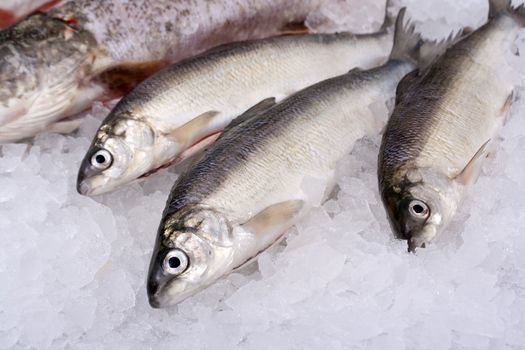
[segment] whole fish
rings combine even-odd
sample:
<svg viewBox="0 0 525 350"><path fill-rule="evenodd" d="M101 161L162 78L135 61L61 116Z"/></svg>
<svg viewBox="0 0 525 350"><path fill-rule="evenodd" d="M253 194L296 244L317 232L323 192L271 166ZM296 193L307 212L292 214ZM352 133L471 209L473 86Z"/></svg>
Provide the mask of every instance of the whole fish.
<svg viewBox="0 0 525 350"><path fill-rule="evenodd" d="M423 247L445 228L455 213L467 188L477 179L482 165L500 128L504 122L512 98L514 85L508 59L514 38L525 23L525 11L523 7L510 9L507 0L490 0L489 22L454 45L422 74L407 76L398 89L397 104L385 130L380 151L378 171L380 192L393 230L398 237L408 241L410 251Z"/></svg>
<svg viewBox="0 0 525 350"><path fill-rule="evenodd" d="M37 13L0 33L0 144L30 137L44 130L68 132L79 126L79 120L60 121L85 109L96 99L117 97L134 87L137 83L166 65L223 43L269 36L289 30L289 24L302 22L322 4L323 0L237 0L229 1L219 0L197 1L173 0L139 1L107 0L66 0L45 13Z"/></svg>
<svg viewBox="0 0 525 350"><path fill-rule="evenodd" d="M56 5L60 0L2 0L0 7L0 30L14 24L22 18L28 15L33 12L38 11L44 11Z"/></svg>
<svg viewBox="0 0 525 350"><path fill-rule="evenodd" d="M397 20L396 37L391 59L383 66L366 71L355 69L344 75L320 82L293 95L274 106L270 98L233 121L187 173L182 175L172 190L161 222L150 266L147 287L150 304L154 307L166 307L179 302L210 284L220 277L251 260L282 237L284 231L292 225L311 207L319 204L319 189L310 192L311 183L315 182L324 193L328 193L337 161L350 151L355 141L368 134L378 133L381 127L377 120L370 116L369 106L377 101L394 95L396 85L404 75L414 69L415 65L408 56L419 44L418 36L413 33L413 27L403 27L403 9Z"/></svg>
<svg viewBox="0 0 525 350"><path fill-rule="evenodd" d="M348 33L330 34L310 34L276 37L238 43L215 49L196 57L171 66L146 80L121 100L101 125L83 161L79 172L77 186L79 193L86 195L95 195L114 190L118 187L147 176L158 169L182 160L193 154L215 140L221 130L234 118L262 100L269 97L280 99L316 82L342 74L357 66L370 68L386 61L391 47L392 35L384 29L389 25L386 17L382 32L369 35L353 35Z"/></svg>

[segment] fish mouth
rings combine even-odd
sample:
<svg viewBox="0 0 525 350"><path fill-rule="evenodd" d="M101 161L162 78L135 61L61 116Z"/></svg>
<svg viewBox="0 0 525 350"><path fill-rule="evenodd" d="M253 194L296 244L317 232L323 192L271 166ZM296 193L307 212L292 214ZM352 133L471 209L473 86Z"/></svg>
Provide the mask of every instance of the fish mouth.
<svg viewBox="0 0 525 350"><path fill-rule="evenodd" d="M408 239L407 237L408 245L408 252L415 253L418 248L426 248L426 245L430 243L435 237L437 233L437 226L430 224L426 224L420 231L414 232L408 232Z"/></svg>
<svg viewBox="0 0 525 350"><path fill-rule="evenodd" d="M415 253L417 248L426 248L427 241L425 239L415 236L417 237L412 237L408 239L407 238L408 244L408 252L411 253Z"/></svg>
<svg viewBox="0 0 525 350"><path fill-rule="evenodd" d="M79 194L85 196L96 196L104 194L111 191L115 189L114 187L110 186L105 186L97 184L97 178L85 178L87 179L77 181L76 189Z"/></svg>
<svg viewBox="0 0 525 350"><path fill-rule="evenodd" d="M157 309L162 308L162 304L160 301L160 295L158 294L160 289L160 285L156 282L150 279L147 284L147 290L148 300L151 307Z"/></svg>
<svg viewBox="0 0 525 350"><path fill-rule="evenodd" d="M86 181L78 181L77 184L76 189L77 187L77 192L82 195L87 196L91 195L92 191L92 189L88 182Z"/></svg>
<svg viewBox="0 0 525 350"><path fill-rule="evenodd" d="M77 176L77 180L76 187L77 191L80 195L89 196L98 195L108 192L104 190L107 186L108 179L103 175L101 170L96 169L89 164L91 157L91 153L88 158L87 155L82 162Z"/></svg>
<svg viewBox="0 0 525 350"><path fill-rule="evenodd" d="M156 309L173 307L192 296L198 293L198 292L207 285L205 284L195 288L195 286L177 278L173 278L172 276L167 276L158 271L158 272L149 275L148 278L146 288L149 303L151 307Z"/></svg>

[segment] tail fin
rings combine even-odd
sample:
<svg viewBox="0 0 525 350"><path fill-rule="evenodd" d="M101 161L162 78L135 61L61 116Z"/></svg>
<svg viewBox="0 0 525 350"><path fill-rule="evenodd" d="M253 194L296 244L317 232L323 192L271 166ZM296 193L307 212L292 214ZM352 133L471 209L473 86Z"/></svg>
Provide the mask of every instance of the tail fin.
<svg viewBox="0 0 525 350"><path fill-rule="evenodd" d="M459 40L462 35L462 31L455 33L451 33L448 38L440 41L431 41L423 40L419 34L415 32L415 26L408 20L406 24L403 24L406 8L402 8L399 12L396 20L393 49L390 55L390 59L405 60L416 64L420 71L429 66L433 60L442 55L448 48Z"/></svg>
<svg viewBox="0 0 525 350"><path fill-rule="evenodd" d="M433 41L426 40L422 43L420 51L418 60L420 69L423 69L429 65L434 60L445 53L447 49L456 43L464 37L464 30L460 29L459 31L455 32L451 32L448 37L442 40L431 40Z"/></svg>
<svg viewBox="0 0 525 350"><path fill-rule="evenodd" d="M523 4L515 8L512 7L511 0L489 0L489 19L493 18L501 13L505 13L509 15L519 22L523 26L525 26L525 5Z"/></svg>
<svg viewBox="0 0 525 350"><path fill-rule="evenodd" d="M512 9L511 1L509 0L489 0L489 18L493 18L494 17L498 14L502 12L510 12Z"/></svg>
<svg viewBox="0 0 525 350"><path fill-rule="evenodd" d="M385 4L384 19L382 24L380 28L380 32L386 32L391 28L394 23L394 19L395 18L390 15L389 14L389 9L391 6L391 0L386 0Z"/></svg>
<svg viewBox="0 0 525 350"><path fill-rule="evenodd" d="M415 32L415 26L408 21L406 25L403 23L405 15L406 9L404 6L398 13L395 24L394 41L392 50L390 54L390 60L397 60L410 61L414 63L417 63L419 59L419 50L422 43L420 35Z"/></svg>

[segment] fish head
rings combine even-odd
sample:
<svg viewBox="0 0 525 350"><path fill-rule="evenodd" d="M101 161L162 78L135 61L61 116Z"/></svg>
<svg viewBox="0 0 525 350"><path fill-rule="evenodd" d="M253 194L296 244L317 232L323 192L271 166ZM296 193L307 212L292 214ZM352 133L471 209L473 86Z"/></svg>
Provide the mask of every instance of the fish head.
<svg viewBox="0 0 525 350"><path fill-rule="evenodd" d="M403 170L396 174L395 180L384 186L381 192L391 227L398 238L408 240L409 252L413 252L418 248L423 248L441 232L453 216L457 209L462 189L456 183L446 176L429 168Z"/></svg>
<svg viewBox="0 0 525 350"><path fill-rule="evenodd" d="M222 276L233 268L234 260L234 243L231 224L221 214L213 210L199 207L189 207L167 216L161 224L150 264L147 282L147 290L150 306L157 308L172 306L180 302L201 290Z"/></svg>
<svg viewBox="0 0 525 350"><path fill-rule="evenodd" d="M55 121L67 115L82 111L77 106L85 99L79 91L91 94L99 90L99 87L87 87L85 79L90 73L95 55L97 43L92 34L78 28L68 21L52 17L44 13L36 13L15 25L0 32L0 142L6 142L33 135Z"/></svg>
<svg viewBox="0 0 525 350"><path fill-rule="evenodd" d="M129 183L139 178L151 169L154 157L155 131L147 122L130 118L114 118L110 115L99 129L93 141L80 166L77 181L77 191L83 195L97 195L111 191L124 184Z"/></svg>

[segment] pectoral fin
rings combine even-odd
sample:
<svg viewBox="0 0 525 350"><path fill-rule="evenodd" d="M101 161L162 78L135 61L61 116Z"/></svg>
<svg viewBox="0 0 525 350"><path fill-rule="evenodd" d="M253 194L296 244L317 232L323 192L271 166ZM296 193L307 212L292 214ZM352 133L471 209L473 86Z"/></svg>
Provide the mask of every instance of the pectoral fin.
<svg viewBox="0 0 525 350"><path fill-rule="evenodd" d="M216 132L206 137L190 147L184 151L178 156L174 162L174 164L176 164L183 160L193 156L200 152L200 151L204 150L210 145L214 143L217 139L220 136L221 132Z"/></svg>
<svg viewBox="0 0 525 350"><path fill-rule="evenodd" d="M507 98L500 110L501 111L501 115L504 119L503 124L506 124L508 117L510 113L510 108L514 100L514 91L512 91Z"/></svg>
<svg viewBox="0 0 525 350"><path fill-rule="evenodd" d="M167 137L180 144L191 145L197 144L201 139L214 132L210 128L209 126L212 122L215 116L220 113L217 111L208 111L194 118L185 124L169 133L165 134Z"/></svg>
<svg viewBox="0 0 525 350"><path fill-rule="evenodd" d="M73 119L71 120L66 120L57 122L48 126L46 130L49 132L57 133L62 134L68 134L74 131L79 128L82 123L82 119Z"/></svg>
<svg viewBox="0 0 525 350"><path fill-rule="evenodd" d="M240 269L256 259L258 255L273 245L277 243L283 238L286 231L290 226L294 224L304 207L304 202L301 200L290 200L272 205L266 208L241 225L242 228L252 233L255 237L255 241L252 241L247 249L252 249L254 243L259 250L254 255L248 258L233 269L235 270Z"/></svg>
<svg viewBox="0 0 525 350"><path fill-rule="evenodd" d="M285 227L284 231L289 224L295 220L303 208L305 203L301 200L291 200L289 201L281 202L270 206L264 209L242 225L244 227L258 236L262 238L269 232Z"/></svg>
<svg viewBox="0 0 525 350"><path fill-rule="evenodd" d="M483 162L488 155L488 146L491 140L492 139L488 139L479 149L465 167L465 168L454 178L465 186L469 186L476 182L481 172Z"/></svg>

